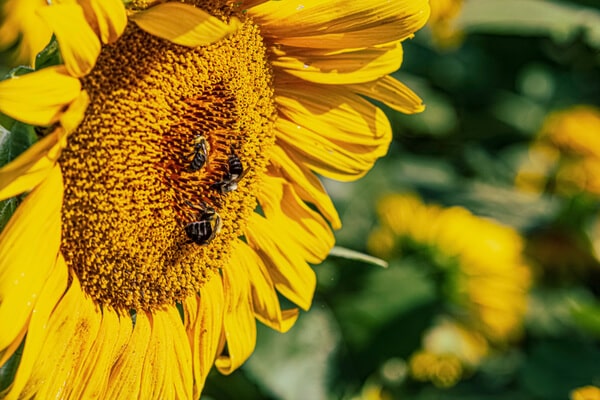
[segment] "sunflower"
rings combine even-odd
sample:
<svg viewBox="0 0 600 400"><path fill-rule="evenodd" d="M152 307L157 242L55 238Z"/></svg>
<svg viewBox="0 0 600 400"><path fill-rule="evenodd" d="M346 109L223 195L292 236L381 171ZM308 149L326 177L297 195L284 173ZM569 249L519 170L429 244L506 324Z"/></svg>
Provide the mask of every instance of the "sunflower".
<svg viewBox="0 0 600 400"><path fill-rule="evenodd" d="M195 1L175 2L100 0L29 2L30 10L46 24L46 30L36 31L23 19L21 1L7 0L3 9L4 23L19 40L12 45L30 60L44 38L55 37L43 51L45 59L56 60L30 73L15 73L0 83L0 111L13 119L42 128L40 140L0 171L0 199L27 194L0 235L0 365L19 363L5 398L198 398L212 364L223 374L231 373L249 357L255 345L257 320L281 332L288 330L298 317L298 308L281 309L280 295L306 311L311 306L316 277L310 265L322 262L335 242L331 231L340 227L340 219L318 176L350 182L364 175L387 150L392 131L383 111L364 98L369 97L407 114L423 110L421 100L408 88L389 76L402 63L402 42L425 24L429 13L427 0L383 1Z"/></svg>
<svg viewBox="0 0 600 400"><path fill-rule="evenodd" d="M528 158L519 168L515 180L516 186L525 191L537 193L548 191L554 192L564 195L571 195L586 192L596 196L600 195L600 140L598 139L600 130L600 108L588 105L577 105L568 108L552 112L545 119L540 130L528 151Z"/></svg>
<svg viewBox="0 0 600 400"><path fill-rule="evenodd" d="M458 47L463 42L464 32L456 26L456 20L462 11L464 0L430 0L431 10L431 15L428 23L428 27L431 33L434 44L442 49Z"/></svg>
<svg viewBox="0 0 600 400"><path fill-rule="evenodd" d="M394 257L397 252L415 250L429 259L433 272L440 276L441 291L453 306L453 312L458 322L468 328L481 333L490 343L503 343L512 339L519 333L526 309L528 291L531 283L530 268L523 255L524 240L516 231L495 221L478 217L461 207L445 208L441 206L424 204L418 196L407 194L393 194L382 198L378 206L380 225L369 238L369 248L375 255L387 258Z"/></svg>
<svg viewBox="0 0 600 400"><path fill-rule="evenodd" d="M600 388L596 386L589 385L574 389L570 394L570 400L600 400Z"/></svg>
<svg viewBox="0 0 600 400"><path fill-rule="evenodd" d="M423 348L411 355L409 364L411 375L418 381L430 381L439 387L450 387L456 384L462 378L476 369L488 352L488 344L485 338L478 332L468 328L448 318L442 318L423 335Z"/></svg>

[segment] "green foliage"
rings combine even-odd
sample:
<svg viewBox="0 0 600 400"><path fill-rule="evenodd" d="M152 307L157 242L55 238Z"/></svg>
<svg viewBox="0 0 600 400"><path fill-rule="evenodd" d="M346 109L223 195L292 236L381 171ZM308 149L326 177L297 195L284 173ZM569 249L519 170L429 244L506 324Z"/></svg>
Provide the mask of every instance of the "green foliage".
<svg viewBox="0 0 600 400"><path fill-rule="evenodd" d="M58 43L54 35L49 44L36 56L35 63L35 69L38 70L51 66L62 64L62 60Z"/></svg>
<svg viewBox="0 0 600 400"><path fill-rule="evenodd" d="M32 145L37 139L34 129L30 126L14 120L6 116L0 114L0 166L5 165L14 159ZM20 201L19 196L0 201L0 231L2 230L16 209Z"/></svg>
<svg viewBox="0 0 600 400"><path fill-rule="evenodd" d="M21 359L23 350L24 342L22 342L19 347L6 363L0 366L0 391L6 389L13 381L16 374L19 363Z"/></svg>

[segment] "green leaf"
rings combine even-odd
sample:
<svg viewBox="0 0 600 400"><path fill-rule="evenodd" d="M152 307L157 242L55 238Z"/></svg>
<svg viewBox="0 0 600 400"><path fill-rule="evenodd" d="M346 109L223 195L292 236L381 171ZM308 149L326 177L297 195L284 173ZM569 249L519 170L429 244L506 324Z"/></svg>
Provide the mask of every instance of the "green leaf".
<svg viewBox="0 0 600 400"><path fill-rule="evenodd" d="M369 264L376 265L384 268L388 268L388 263L384 260L353 250L342 247L334 246L328 255L362 262Z"/></svg>
<svg viewBox="0 0 600 400"><path fill-rule="evenodd" d="M414 323L409 327L407 321L412 319L412 313L420 309L419 315L425 321L429 321L431 316L421 311L436 301L436 290L433 280L426 272L425 266L417 259L404 259L400 262L396 261L392 263L389 269L373 269L362 282L362 289L343 295L338 295L332 305L349 345L359 350L367 350L378 344L372 341L380 336L382 344L388 340L388 335L395 331L400 325L404 331L403 341L396 341L386 344L387 351L396 352L400 357L405 355L406 346L412 341L419 341L421 332L417 327L423 323Z"/></svg>
<svg viewBox="0 0 600 400"><path fill-rule="evenodd" d="M17 66L9 71L7 74L2 77L2 80L5 80L10 79L16 76L21 76L30 73L34 71L31 67L25 66Z"/></svg>
<svg viewBox="0 0 600 400"><path fill-rule="evenodd" d="M34 143L37 139L34 129L29 125L14 120L4 115L0 114L0 166L6 165L17 157ZM21 200L20 196L0 201L0 231L2 230L16 209Z"/></svg>
<svg viewBox="0 0 600 400"><path fill-rule="evenodd" d="M1 116L0 121L2 124L0 127L0 166L6 165L8 163L13 160L33 144L38 139L32 126Z"/></svg>
<svg viewBox="0 0 600 400"><path fill-rule="evenodd" d="M293 328L284 334L272 330L259 324L257 345L253 355L242 368L266 392L271 394L273 398L294 400L315 399L324 399L329 398L329 381L327 377L331 376L334 370L333 356L339 344L340 338L339 330L331 313L324 305L316 303L309 313L302 314ZM234 398L248 398L245 394Z"/></svg>
<svg viewBox="0 0 600 400"><path fill-rule="evenodd" d="M571 306L573 320L581 329L594 336L600 339L600 305L597 301L593 303L585 304L579 304L573 303Z"/></svg>
<svg viewBox="0 0 600 400"><path fill-rule="evenodd" d="M23 341L15 352L8 360L6 363L0 366L0 392L8 387L13 381L22 356L24 341Z"/></svg>
<svg viewBox="0 0 600 400"><path fill-rule="evenodd" d="M59 45L54 35L50 42L41 52L37 54L35 62L35 69L38 70L51 66L62 64L62 60Z"/></svg>
<svg viewBox="0 0 600 400"><path fill-rule="evenodd" d="M0 233L6 225L19 204L21 199L18 197L14 197L1 201L0 202Z"/></svg>
<svg viewBox="0 0 600 400"><path fill-rule="evenodd" d="M571 390L596 382L600 379L600 351L597 345L574 338L563 338L559 340L544 340L534 343L521 372L521 383L536 399L555 400L567 399Z"/></svg>

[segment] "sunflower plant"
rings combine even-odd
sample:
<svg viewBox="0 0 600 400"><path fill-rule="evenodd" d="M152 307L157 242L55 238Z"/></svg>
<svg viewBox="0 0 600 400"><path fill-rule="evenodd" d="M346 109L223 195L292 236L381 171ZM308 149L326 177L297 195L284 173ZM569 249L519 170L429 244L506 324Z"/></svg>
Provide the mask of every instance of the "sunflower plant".
<svg viewBox="0 0 600 400"><path fill-rule="evenodd" d="M310 265L321 263L334 245L333 230L340 228L340 218L319 177L348 181L360 179L387 150L393 133L385 114L369 98L406 114L423 111L422 100L406 86L389 75L402 64L402 43L424 25L430 12L427 0L369 0L349 2L340 0L274 1L188 0L184 1L114 0L62 1L6 0L1 3L0 45L9 64L21 65L0 82L0 109L5 136L25 143L0 171L0 198L15 209L0 236L0 364L8 372L2 386L4 399L28 398L177 399L198 398L213 365L224 375L234 371L252 354L256 339L256 320L282 333L293 326L301 310L310 308L317 278Z"/></svg>

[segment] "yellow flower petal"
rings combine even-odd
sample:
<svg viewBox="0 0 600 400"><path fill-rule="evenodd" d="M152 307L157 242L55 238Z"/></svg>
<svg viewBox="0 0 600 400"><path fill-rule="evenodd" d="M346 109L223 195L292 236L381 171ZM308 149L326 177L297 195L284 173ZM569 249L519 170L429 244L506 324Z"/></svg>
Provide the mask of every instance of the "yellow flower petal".
<svg viewBox="0 0 600 400"><path fill-rule="evenodd" d="M50 315L65 292L68 281L68 269L62 256L59 256L56 263L45 284L34 307L28 327L28 333L19 366L12 384L6 396L3 400L15 400L21 398L20 395L24 389L35 391L37 387L32 387L27 385L33 372L34 365L38 358L46 336L49 324Z"/></svg>
<svg viewBox="0 0 600 400"><path fill-rule="evenodd" d="M20 121L33 125L39 125L43 126L50 125L59 120L65 107L79 96L81 88L79 80L69 75L64 66L54 66L24 75L11 78L0 82L0 112Z"/></svg>
<svg viewBox="0 0 600 400"><path fill-rule="evenodd" d="M173 399L195 399L192 394L193 386L192 359L191 348L188 341L182 320L176 307L171 307L164 311L165 315L163 322L165 325L164 330L170 333L171 339L167 349L168 354L167 371L174 371L170 374L167 374L167 379L166 386L168 390L173 390Z"/></svg>
<svg viewBox="0 0 600 400"><path fill-rule="evenodd" d="M306 48L313 49L330 49L353 48L365 48L375 46L379 44L400 40L413 36L414 31L405 25L405 21L394 21L394 22L371 27L355 31L347 31L338 33L316 34L309 36L285 36L276 38L278 48L284 45L291 51L293 47L304 48L307 55L312 52Z"/></svg>
<svg viewBox="0 0 600 400"><path fill-rule="evenodd" d="M111 375L108 381L120 382L120 384L108 385L108 389L104 398L108 400L133 399L141 398L140 395L142 375L142 371L144 366L144 359L150 345L152 332L149 317L143 312L138 312L136 316L135 326L127 344L121 355L112 368ZM122 383L127 381L127 384Z"/></svg>
<svg viewBox="0 0 600 400"><path fill-rule="evenodd" d="M317 35L353 32L384 25L395 24L395 31L389 30L380 43L392 41L397 37L406 37L423 26L426 22L429 15L429 6L427 0L355 0L351 1L343 0L324 1L320 0L292 0L283 3L279 2L269 1L250 9L249 13L261 27L266 35L276 38L300 37ZM349 40L344 47L359 47Z"/></svg>
<svg viewBox="0 0 600 400"><path fill-rule="evenodd" d="M271 158L272 166L269 172L270 176L280 176L284 177L293 184L296 191L303 200L316 206L321 213L327 218L333 229L341 229L341 222L336 209L328 194L318 178L298 161L293 154L288 154L279 146L275 146L271 151Z"/></svg>
<svg viewBox="0 0 600 400"><path fill-rule="evenodd" d="M61 213L63 185L60 169L56 166L43 183L30 193L17 209L0 236L0 321L12 321L0 330L0 350L9 345L18 334L29 316L37 298L55 264L56 258L59 251L61 231Z"/></svg>
<svg viewBox="0 0 600 400"><path fill-rule="evenodd" d="M323 218L317 213L309 208L298 196L291 185L287 184L283 178L275 178L266 176L263 180L262 189L258 197L261 206L266 217L275 224L287 227L289 237L302 250L304 258L310 263L316 264L321 262L328 254L335 242L333 233Z"/></svg>
<svg viewBox="0 0 600 400"><path fill-rule="evenodd" d="M73 389L71 393L71 398L76 399L92 399L103 398L103 392L108 384L111 368L124 349L131 335L133 328L131 319L128 315L121 317L115 312L106 308L102 313L102 321L97 335L93 342L93 346L82 367L77 371L77 375L72 379Z"/></svg>
<svg viewBox="0 0 600 400"><path fill-rule="evenodd" d="M9 52L8 60L3 60L6 65L14 66L19 65L28 65L33 66L35 61L36 56L50 41L52 33L50 28L36 13L36 9L47 6L47 0L5 0L0 7L0 13L2 16L2 22L0 25L0 50Z"/></svg>
<svg viewBox="0 0 600 400"><path fill-rule="evenodd" d="M410 114L422 112L425 108L420 98L409 88L401 82L389 76L385 76L377 81L354 85L349 86L355 92L386 104L386 105L395 110L406 114Z"/></svg>
<svg viewBox="0 0 600 400"><path fill-rule="evenodd" d="M392 137L391 126L383 111L356 95L341 89L305 85L301 92L290 89L279 90L276 99L280 113L284 118L279 118L276 122L277 136L287 151L296 153L301 160L314 171L329 178L345 181L359 178L368 172L378 158L386 154Z"/></svg>
<svg viewBox="0 0 600 400"><path fill-rule="evenodd" d="M276 101L280 114L300 126L307 127L332 141L342 143L355 144L357 148L368 147L370 153L374 147L379 149L378 156L384 155L391 139L391 128L388 120L383 112L364 99L342 88L286 82L286 86L277 91Z"/></svg>
<svg viewBox="0 0 600 400"><path fill-rule="evenodd" d="M39 15L44 19L53 30L57 40L60 44L61 54L68 72L73 76L78 77L84 76L91 71L100 53L101 45L100 41L88 23L83 10L78 4L59 4L42 8L38 10Z"/></svg>
<svg viewBox="0 0 600 400"><path fill-rule="evenodd" d="M189 298L184 305L184 309L186 312L186 328L192 350L193 369L194 379L194 398L198 398L202 390L207 376L216 358L220 340L223 321L224 303L223 285L220 275L215 275L201 288L199 297L196 299Z"/></svg>
<svg viewBox="0 0 600 400"><path fill-rule="evenodd" d="M167 370L167 358L171 355L167 353L167 348L164 344L170 341L170 339L164 325L160 311L146 314L151 324L149 341L147 349L144 353L136 355L138 361L143 367L140 373L141 377L140 391L137 397L140 399L159 399L168 398L164 392L166 390ZM137 313L138 316L142 313Z"/></svg>
<svg viewBox="0 0 600 400"><path fill-rule="evenodd" d="M246 265L248 260L241 258L236 249L228 266L222 271L224 288L225 308L223 327L227 343L227 354L220 355L215 362L217 369L224 374L230 374L247 360L253 351L256 343L256 324L252 307L249 277Z"/></svg>
<svg viewBox="0 0 600 400"><path fill-rule="evenodd" d="M50 172L56 163L62 150L66 145L67 138L79 124L83 117L89 100L86 92L82 91L79 96L62 116L60 120L62 124L55 131L34 144L12 162L0 169L0 201L30 190L39 184Z"/></svg>
<svg viewBox="0 0 600 400"><path fill-rule="evenodd" d="M169 310L154 310L150 315L152 328L148 347L144 355L137 354L138 360L143 366L141 373L141 389L138 398L143 399L182 399L192 399L192 372L191 353L182 321L175 306L171 306Z"/></svg>
<svg viewBox="0 0 600 400"><path fill-rule="evenodd" d="M253 309L256 317L259 321L272 328L281 332L285 332L291 328L297 319L299 313L297 308L290 309L282 311L276 291L268 269L261 258L250 247L241 241L236 248L236 258L242 260L248 272L250 279Z"/></svg>
<svg viewBox="0 0 600 400"><path fill-rule="evenodd" d="M98 312L97 307L90 299L86 298L76 279L71 282L71 286L53 311L48 321L43 345L37 357L30 379L21 396L28 398L33 394L38 398L46 399L68 397L71 388L68 384L69 380L76 372L80 370L84 361L90 353L95 338L99 330L102 314Z"/></svg>
<svg viewBox="0 0 600 400"><path fill-rule="evenodd" d="M56 134L52 134L45 137L34 144L23 153L15 160L0 170L0 199L3 200L17 195L24 192L29 191L45 179L53 168L56 160L52 160L46 156L50 153L57 153L53 148L57 147L58 139Z"/></svg>
<svg viewBox="0 0 600 400"><path fill-rule="evenodd" d="M276 52L277 57L272 62L273 66L301 79L316 83L336 85L354 84L373 81L393 72L399 69L403 58L403 51L400 43L394 42L390 44L358 50L321 52L318 54L314 51L308 54L300 49L294 53L290 50Z"/></svg>
<svg viewBox="0 0 600 400"><path fill-rule="evenodd" d="M122 35L127 23L127 17L122 0L79 0L79 3L83 9L89 23L103 43L113 43Z"/></svg>
<svg viewBox="0 0 600 400"><path fill-rule="evenodd" d="M195 47L209 45L237 31L241 23L236 17L232 18L228 24L202 10L191 5L174 2L160 4L135 14L130 17L141 29L153 35L187 47Z"/></svg>
<svg viewBox="0 0 600 400"><path fill-rule="evenodd" d="M263 259L268 267L276 289L284 296L306 311L310 307L316 284L316 277L314 272L302 257L301 252L288 236L287 227L274 224L260 215L253 213L250 218L245 232L249 244Z"/></svg>

